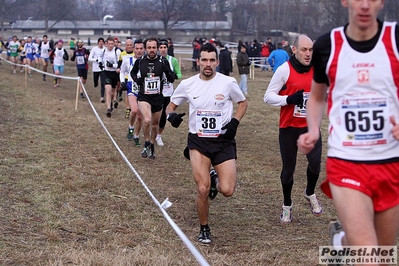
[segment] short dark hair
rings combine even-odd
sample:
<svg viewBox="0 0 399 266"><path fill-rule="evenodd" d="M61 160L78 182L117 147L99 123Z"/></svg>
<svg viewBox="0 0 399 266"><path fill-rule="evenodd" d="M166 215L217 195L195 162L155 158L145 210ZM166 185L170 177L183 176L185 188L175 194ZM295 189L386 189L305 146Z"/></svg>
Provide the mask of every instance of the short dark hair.
<svg viewBox="0 0 399 266"><path fill-rule="evenodd" d="M49 37L45 34L44 36L43 34L43 39L44 37L48 38Z"/></svg>
<svg viewBox="0 0 399 266"><path fill-rule="evenodd" d="M134 44L134 45L137 44L143 44L143 41L140 37L139 39L135 39Z"/></svg>
<svg viewBox="0 0 399 266"><path fill-rule="evenodd" d="M198 58L200 58L202 50L203 51L208 52L208 53L215 52L216 56L216 59L218 59L218 55L216 47L213 44L209 43L205 43L207 44L203 44L200 49Z"/></svg>
<svg viewBox="0 0 399 266"><path fill-rule="evenodd" d="M157 38L153 37L148 37L150 38L146 38L144 41L144 48L148 47L147 46L147 42L151 41L155 41L158 48L159 46L159 42Z"/></svg>
<svg viewBox="0 0 399 266"><path fill-rule="evenodd" d="M106 42L103 40L105 39L101 37L99 38L98 39L97 43L99 43L101 41Z"/></svg>
<svg viewBox="0 0 399 266"><path fill-rule="evenodd" d="M159 42L159 46L162 45L166 45L166 47L168 47L168 43L167 39L160 39Z"/></svg>

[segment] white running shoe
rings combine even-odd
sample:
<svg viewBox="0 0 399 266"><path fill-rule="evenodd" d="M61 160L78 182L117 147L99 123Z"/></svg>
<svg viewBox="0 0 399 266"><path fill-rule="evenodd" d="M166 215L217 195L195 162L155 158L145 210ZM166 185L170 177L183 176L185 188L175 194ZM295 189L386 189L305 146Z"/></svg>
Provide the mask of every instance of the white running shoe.
<svg viewBox="0 0 399 266"><path fill-rule="evenodd" d="M160 146L164 146L164 144L162 140L161 135L157 135L156 140L157 145Z"/></svg>
<svg viewBox="0 0 399 266"><path fill-rule="evenodd" d="M305 199L307 199L309 203L312 212L314 216L319 216L323 213L321 204L317 199L317 198L315 194L309 195L311 196L306 195L306 188L304 194Z"/></svg>
<svg viewBox="0 0 399 266"><path fill-rule="evenodd" d="M292 203L291 206L287 206L283 205L282 210L280 217L280 222L283 224L288 224L292 222Z"/></svg>

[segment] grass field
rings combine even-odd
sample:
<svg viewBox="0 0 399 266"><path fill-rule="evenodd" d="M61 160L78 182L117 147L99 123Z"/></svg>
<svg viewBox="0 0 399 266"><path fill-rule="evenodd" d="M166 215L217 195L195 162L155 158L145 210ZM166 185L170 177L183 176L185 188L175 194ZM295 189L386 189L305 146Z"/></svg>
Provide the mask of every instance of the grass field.
<svg viewBox="0 0 399 266"><path fill-rule="evenodd" d="M76 81L63 80L60 88L53 88L51 79L42 82L41 74L33 72L26 88L23 73L12 74L8 64L3 62L0 68L0 212L0 265L199 265L194 257L184 245L115 148L95 117L86 99L79 99L78 110L74 111L75 103ZM316 191L325 211L321 217L313 217L303 194L306 183L306 159L299 153L293 192L293 223L285 226L280 225L279 218L282 202L282 193L279 179L281 164L277 137L279 108L267 106L263 101L263 95L272 74L255 69L255 80L249 80L249 108L239 127L237 137L238 161L238 182L235 194L229 199L220 195L211 203L210 219L213 241L209 246L196 243L199 226L194 202L196 191L189 164L182 154L186 142L187 118L178 130L167 125L163 138L166 146L156 148L157 160L143 159L140 155L141 149L126 140L127 124L124 105L113 111L112 118L105 118L106 106L99 102L99 89L94 88L90 73L86 87L90 99L113 138L160 203L167 197L174 204L167 212L211 265L318 265L318 246L329 244L327 225L336 215L332 202L321 193L318 186ZM67 62L66 76L77 76L72 62ZM184 79L194 74L189 68L183 71ZM320 180L324 179L324 158ZM188 110L184 104L179 110ZM322 128L324 139L326 125ZM238 72L233 75L239 79Z"/></svg>

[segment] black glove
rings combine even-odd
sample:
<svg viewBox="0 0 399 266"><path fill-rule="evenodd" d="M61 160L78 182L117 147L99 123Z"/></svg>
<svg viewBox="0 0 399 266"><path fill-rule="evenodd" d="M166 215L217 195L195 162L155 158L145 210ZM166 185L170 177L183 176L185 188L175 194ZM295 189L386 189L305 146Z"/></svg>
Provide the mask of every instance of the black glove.
<svg viewBox="0 0 399 266"><path fill-rule="evenodd" d="M121 82L120 85L121 90L123 91L127 91L127 84L125 82Z"/></svg>
<svg viewBox="0 0 399 266"><path fill-rule="evenodd" d="M176 73L174 72L172 72L175 79L178 79L178 77Z"/></svg>
<svg viewBox="0 0 399 266"><path fill-rule="evenodd" d="M140 77L141 78L137 78L136 83L139 87L143 87L144 83L144 78Z"/></svg>
<svg viewBox="0 0 399 266"><path fill-rule="evenodd" d="M249 66L252 64L250 60L247 64Z"/></svg>
<svg viewBox="0 0 399 266"><path fill-rule="evenodd" d="M169 67L169 62L164 62L162 65L162 70L164 73L168 73L171 72L170 65Z"/></svg>
<svg viewBox="0 0 399 266"><path fill-rule="evenodd" d="M287 104L294 104L300 106L298 107L302 107L303 105L303 95L304 89L300 90L291 95L288 96L286 100Z"/></svg>
<svg viewBox="0 0 399 266"><path fill-rule="evenodd" d="M221 135L223 136L227 139L230 140L234 139L234 138L236 134L238 125L239 125L239 121L235 118L232 118L229 123L228 123L220 129L223 129L221 130L227 129L225 133L225 134Z"/></svg>
<svg viewBox="0 0 399 266"><path fill-rule="evenodd" d="M168 115L167 119L171 124L172 126L176 128L180 126L180 125L183 120L182 117L186 114L184 113L177 114L173 112Z"/></svg>
<svg viewBox="0 0 399 266"><path fill-rule="evenodd" d="M107 61L106 62L106 66L112 68L113 66L113 64L111 62Z"/></svg>
<svg viewBox="0 0 399 266"><path fill-rule="evenodd" d="M103 70L104 69L104 65L103 62L99 62L98 64L100 69Z"/></svg>

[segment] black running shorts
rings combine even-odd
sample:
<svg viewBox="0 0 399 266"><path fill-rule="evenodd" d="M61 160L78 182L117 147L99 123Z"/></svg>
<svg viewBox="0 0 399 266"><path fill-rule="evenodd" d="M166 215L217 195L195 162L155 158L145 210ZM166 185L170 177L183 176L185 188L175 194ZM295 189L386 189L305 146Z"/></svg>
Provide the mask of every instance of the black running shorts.
<svg viewBox="0 0 399 266"><path fill-rule="evenodd" d="M139 92L137 99L139 102L142 101L149 103L151 106L151 112L154 113L158 112L162 110L163 106L164 99L162 94L151 94L153 95L145 94Z"/></svg>
<svg viewBox="0 0 399 266"><path fill-rule="evenodd" d="M112 88L116 88L117 84L119 81L119 74L114 71L104 71L105 81L105 85L111 85Z"/></svg>
<svg viewBox="0 0 399 266"><path fill-rule="evenodd" d="M78 76L81 77L86 80L88 75L88 70L86 69L77 69L78 73Z"/></svg>
<svg viewBox="0 0 399 266"><path fill-rule="evenodd" d="M222 135L217 138L210 138L200 137L196 134L189 133L188 138L188 148L197 150L211 160L212 165L217 165L231 159L237 159L236 143L234 139L230 140L225 139L223 135Z"/></svg>

